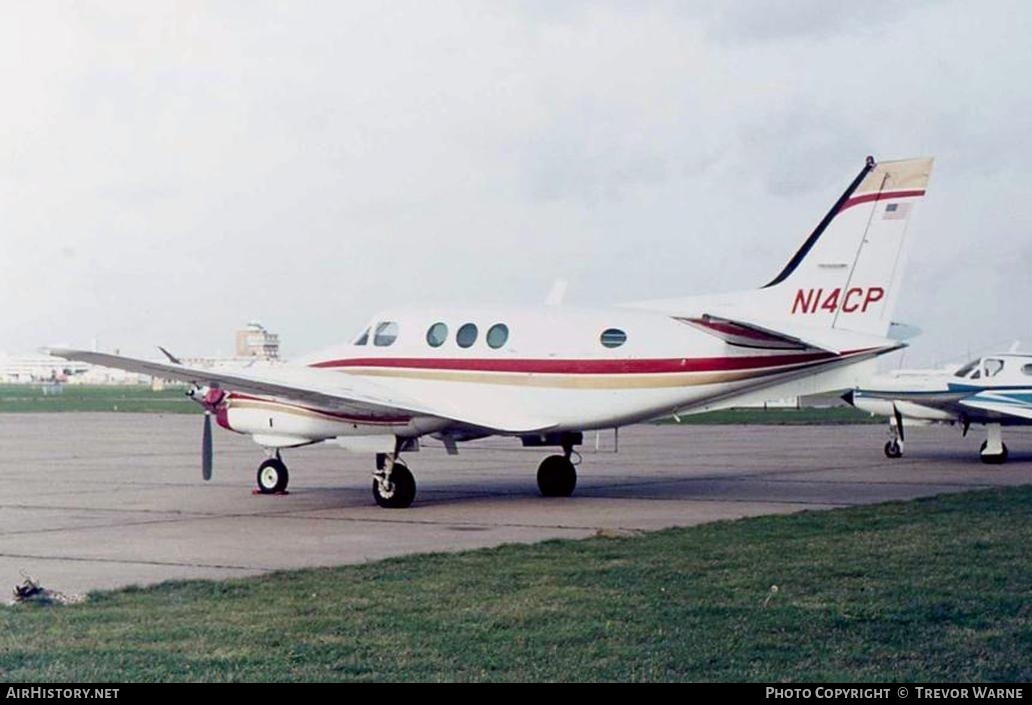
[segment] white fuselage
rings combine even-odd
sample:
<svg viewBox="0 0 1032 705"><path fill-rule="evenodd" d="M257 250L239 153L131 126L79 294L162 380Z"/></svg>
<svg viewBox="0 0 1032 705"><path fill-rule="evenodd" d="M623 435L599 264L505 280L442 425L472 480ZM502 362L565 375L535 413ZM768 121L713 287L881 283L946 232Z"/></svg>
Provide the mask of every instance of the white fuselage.
<svg viewBox="0 0 1032 705"><path fill-rule="evenodd" d="M446 400L454 409L487 406L509 410L519 418L546 418L554 422L550 430L585 430L616 427L678 412L744 390L767 386L824 368L858 361L876 354L877 350L860 350L841 355L808 349L758 349L732 345L691 324L666 314L622 308L590 309L547 307L532 309L426 308L390 310L377 315L356 342L334 346L293 363L325 371L326 379L346 387L349 376L372 379L408 398ZM219 421L230 429L255 435L257 440L272 446L272 436L281 436L295 444L342 436L383 434L413 436L452 428L456 424L436 417L405 414L341 414L328 409L230 393ZM458 334L469 323L476 327L476 336Z"/></svg>

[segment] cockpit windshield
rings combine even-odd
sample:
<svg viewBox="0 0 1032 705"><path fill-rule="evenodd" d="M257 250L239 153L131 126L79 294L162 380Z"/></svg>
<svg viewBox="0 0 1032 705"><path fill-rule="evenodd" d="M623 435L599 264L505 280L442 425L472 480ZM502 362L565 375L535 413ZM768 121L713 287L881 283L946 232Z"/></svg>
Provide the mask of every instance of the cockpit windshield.
<svg viewBox="0 0 1032 705"><path fill-rule="evenodd" d="M963 378L967 378L977 367L978 369L981 359L977 359L966 364L955 373L955 376Z"/></svg>

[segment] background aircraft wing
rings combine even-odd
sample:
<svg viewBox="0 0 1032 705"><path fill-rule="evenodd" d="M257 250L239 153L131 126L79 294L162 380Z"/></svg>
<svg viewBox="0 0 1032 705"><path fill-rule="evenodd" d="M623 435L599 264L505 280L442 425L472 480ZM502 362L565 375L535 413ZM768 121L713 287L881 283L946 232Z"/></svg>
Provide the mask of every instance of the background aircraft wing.
<svg viewBox="0 0 1032 705"><path fill-rule="evenodd" d="M454 408L447 398L428 400L417 399L384 383L355 375L314 368L286 365L277 368L247 369L204 369L89 351L59 348L52 348L47 351L53 356L199 385L217 385L227 390L272 397L292 402L345 412L391 415L403 414L437 417L496 432L516 434L546 431L556 425L554 421L530 417L515 409L488 404L468 405L463 409Z"/></svg>
<svg viewBox="0 0 1032 705"><path fill-rule="evenodd" d="M1020 419L1032 421L1032 393L1025 391L1014 391L1001 390L997 391L984 391L959 401L960 406L966 410L982 417L995 420L1006 419Z"/></svg>

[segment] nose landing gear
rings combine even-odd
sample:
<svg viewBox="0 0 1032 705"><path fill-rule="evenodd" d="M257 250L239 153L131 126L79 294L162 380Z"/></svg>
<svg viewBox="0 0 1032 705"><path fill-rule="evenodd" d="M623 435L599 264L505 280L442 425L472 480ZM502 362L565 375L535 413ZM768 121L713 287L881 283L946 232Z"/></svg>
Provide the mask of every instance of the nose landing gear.
<svg viewBox="0 0 1032 705"><path fill-rule="evenodd" d="M289 481L289 473L278 452L274 456L261 463L257 471L257 479L258 491L262 494L277 494L285 492Z"/></svg>

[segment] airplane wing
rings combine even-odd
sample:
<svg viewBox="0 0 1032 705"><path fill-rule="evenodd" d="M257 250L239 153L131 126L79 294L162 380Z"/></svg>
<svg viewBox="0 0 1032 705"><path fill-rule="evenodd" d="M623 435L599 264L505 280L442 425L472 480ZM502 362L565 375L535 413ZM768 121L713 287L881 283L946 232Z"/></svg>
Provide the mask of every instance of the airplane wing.
<svg viewBox="0 0 1032 705"><path fill-rule="evenodd" d="M1018 419L1032 421L1032 395L1025 391L1014 391L1000 390L998 391L984 391L967 398L960 400L959 404L966 410L975 412L993 420Z"/></svg>
<svg viewBox="0 0 1032 705"><path fill-rule="evenodd" d="M774 323L727 318L709 314L696 318L678 318L676 319L706 331L732 345L765 349L815 349L838 354L850 351L873 349L892 350L905 347L906 343L898 340L833 328L819 328L787 324L783 322Z"/></svg>
<svg viewBox="0 0 1032 705"><path fill-rule="evenodd" d="M253 372L249 370L221 370L194 368L183 365L150 361L98 352L51 347L47 352L57 357L200 385L217 385L231 391L274 397L287 401L343 412L391 415L404 414L438 417L499 433L535 433L549 430L556 425L554 421L528 417L513 409L482 405L459 409L452 406L447 399L424 400L414 398L387 385L358 376L314 368L285 365L281 367Z"/></svg>
<svg viewBox="0 0 1032 705"><path fill-rule="evenodd" d="M971 393L946 390L886 389L879 390L873 389L861 388L853 390L854 396L880 400L910 402L924 406L947 410L956 406Z"/></svg>

